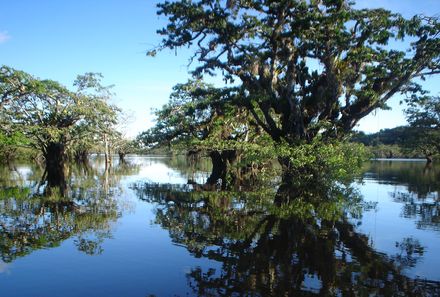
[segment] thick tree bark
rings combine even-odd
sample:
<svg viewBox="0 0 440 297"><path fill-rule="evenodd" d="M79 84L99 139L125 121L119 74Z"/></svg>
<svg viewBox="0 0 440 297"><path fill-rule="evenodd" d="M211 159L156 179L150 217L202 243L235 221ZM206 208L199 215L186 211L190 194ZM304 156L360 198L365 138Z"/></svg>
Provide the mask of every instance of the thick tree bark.
<svg viewBox="0 0 440 297"><path fill-rule="evenodd" d="M60 189L60 194L64 196L67 185L66 187L65 161L66 159L65 148L64 144L55 142L50 142L47 147L44 155L45 159L46 171L45 180L47 183L45 191L46 194L51 194L52 188L57 187Z"/></svg>
<svg viewBox="0 0 440 297"><path fill-rule="evenodd" d="M212 163L212 169L211 174L207 180L207 184L211 184L212 185L217 183L221 178L222 187L226 186L226 176L228 171L228 167L236 158L237 154L235 150L225 150L223 151L212 151L209 155L211 159Z"/></svg>

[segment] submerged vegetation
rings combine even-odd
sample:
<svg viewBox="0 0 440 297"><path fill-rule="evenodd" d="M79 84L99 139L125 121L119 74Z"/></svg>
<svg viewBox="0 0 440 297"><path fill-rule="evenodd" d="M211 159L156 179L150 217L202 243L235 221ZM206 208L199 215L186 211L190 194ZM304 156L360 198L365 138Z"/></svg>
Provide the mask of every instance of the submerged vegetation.
<svg viewBox="0 0 440 297"><path fill-rule="evenodd" d="M418 240L408 237L396 242L396 253L386 254L374 250L369 237L357 231L364 213L371 209L375 213L376 203L364 203L357 192L349 188L323 192L319 185L303 189L294 201L278 203L280 196L284 196L282 189L261 183L259 188L240 191L203 191L191 185L145 183L141 181L131 186L139 198L155 206L155 223L167 230L174 244L185 247L195 258L209 259L220 264L218 268L207 269L199 266L192 268L187 274L188 283L196 296L227 296L252 293L258 296L282 296L286 295L329 296L371 294L381 296L426 296L438 294L440 288L438 282L411 278L405 275L406 270L417 265L426 251ZM417 217L416 222L420 228L438 228L439 223L436 219L436 207L439 203L433 199L428 201L424 195L425 187L431 178L427 180L420 170L424 166L415 166L410 173L405 163L398 164L378 162L371 164L369 171L377 174L380 182L394 182L396 175L399 182L411 184L408 195L412 198L407 200L399 199L405 193L390 193L392 199L401 205L406 217ZM431 195L440 188L437 183L431 185ZM425 173L435 179L438 170ZM417 205L413 210L411 205Z"/></svg>
<svg viewBox="0 0 440 297"><path fill-rule="evenodd" d="M40 181L41 169L36 166L31 169L32 176L26 176L17 169L11 172L8 167L2 167L0 173L0 231L1 235L0 244L0 259L6 263L13 262L16 258L25 256L35 250L57 247L64 241L71 237L75 238L74 242L78 250L90 255L95 255L103 252L101 245L104 239L111 238L111 226L120 216L123 210L114 198L119 191L118 181L121 175L133 174L138 168L132 165L121 164L110 171L100 170L90 164L70 165L65 181L67 185L65 189L53 188L50 195L43 189Z"/></svg>
<svg viewBox="0 0 440 297"><path fill-rule="evenodd" d="M412 107L407 111L409 120L416 117L416 105L423 109L425 100L433 100L419 82L426 77L439 73L439 24L436 18L416 16L410 19L383 9L357 9L347 1L225 1L208 0L200 1L160 2L158 14L168 18L168 25L157 32L164 37L162 42L148 54L153 56L166 49L176 50L186 46L193 50L191 58L195 65L192 74L197 80L175 87L169 103L156 112L157 125L139 137L148 146L162 144L182 146L190 152L204 151L213 161L212 181L225 178L228 165L235 163L252 167L254 162L277 159L282 168L283 178L293 181L300 176L317 175L335 169L339 172L359 163L357 153L362 150L346 143L358 121L378 108L387 108L387 102L396 95L406 95ZM202 76L219 74L227 84L220 89L203 83ZM413 120L412 125L420 127L420 121ZM429 129L438 132L438 127L431 125ZM346 160L354 160L350 165ZM413 142L422 142L420 138Z"/></svg>
<svg viewBox="0 0 440 297"><path fill-rule="evenodd" d="M111 103L111 87L103 86L101 74L87 73L76 78L72 88L5 66L0 67L0 158L7 166L0 174L0 254L2 261L8 263L35 250L54 247L72 236L79 251L92 255L101 254L103 240L111 237L111 226L122 214L115 197L119 187L118 178L128 172L137 172L139 167L124 160L128 153L165 148L169 152L185 155L186 184L170 184L136 181L126 186L141 201L155 206L155 223L166 229L175 245L183 246L195 257L218 261L221 268L216 271L197 266L187 273L190 286L196 294L227 296L254 293L258 296L317 295L370 295L425 296L439 293L440 283L411 278L404 273L423 257L424 248L415 238L407 237L395 244L402 252L395 256L376 251L368 236L359 231L356 224L366 209L374 209L376 204L365 202L353 184L368 157L424 156L428 162L423 173L429 177L429 183L437 187L436 170L431 170L433 157L440 152L440 97L430 96L422 84L424 78L440 73L440 24L436 18L417 15L410 19L383 9L356 9L350 1L195 0L191 1L165 1L158 4L158 15L167 18L167 25L158 32L164 39L147 54L154 56L162 51L188 47L192 52L192 78L174 87L168 103L155 111L155 125L142 133L133 141L125 139L117 125L125 121L121 109ZM437 230L438 194L434 199L424 183L414 196L408 177L389 168L383 172L372 164L376 171L409 184L408 194L394 193L393 199L405 205L405 216L420 216L417 223ZM398 95L406 96L408 125L370 135L353 131L360 120L375 110L388 108L387 102ZM31 174L40 176L29 183L11 160L22 155L32 155L36 161ZM104 152L104 166L89 166L90 153ZM194 175L196 167L209 160L209 174L202 177ZM220 75L225 83L222 87L206 83L206 76ZM112 153L117 153L120 161L113 161ZM418 197L431 199L419 204Z"/></svg>
<svg viewBox="0 0 440 297"><path fill-rule="evenodd" d="M60 187L62 195L66 186L66 161L71 160L86 162L90 152L103 150L107 157L110 153L110 146L119 153L122 160L128 149L129 141L125 140L117 129L117 125L121 112L119 108L108 102L112 95L110 88L101 84L102 75L94 73L88 73L78 76L73 85L76 90L73 91L55 81L38 79L27 73L3 65L0 69L0 121L1 125L0 138L0 145L2 160L7 162L16 157L28 152L37 159L42 158L45 170L41 181L47 184L46 189L49 193L52 187Z"/></svg>
<svg viewBox="0 0 440 297"><path fill-rule="evenodd" d="M126 141L116 129L121 110L108 102L112 95L110 88L102 85L100 75L93 73L78 76L71 90L52 80L42 80L7 66L2 67L0 73L0 120L2 124L0 143L3 159L10 159L24 147L32 147L40 153L45 163L47 183L58 185L63 178L66 159L85 160L90 151L104 151L108 162L111 149L121 158L138 147L149 149L162 146L194 156L209 156L212 163L212 172L205 184L213 186L220 183L223 188L271 168L275 159L279 165L281 178L288 184L301 183L310 179L345 179L356 170L367 156L362 146L349 141L357 122L374 110L387 107L387 102L397 95L406 95L409 106L407 114L411 127L404 131L405 145L411 143L414 151L424 155L430 162L438 150L438 97L430 96L421 83L427 77L439 73L439 23L435 17L415 16L410 19L383 9L356 9L349 1L228 1L205 0L164 2L158 4L158 15L166 17L168 24L158 32L164 39L147 54L153 56L162 50L188 47L194 52L190 59L194 62L193 79L175 86L168 104L157 110L155 126L140 134L135 142ZM226 83L220 87L205 83L203 77L220 74ZM402 155L393 148L385 147L387 156Z"/></svg>

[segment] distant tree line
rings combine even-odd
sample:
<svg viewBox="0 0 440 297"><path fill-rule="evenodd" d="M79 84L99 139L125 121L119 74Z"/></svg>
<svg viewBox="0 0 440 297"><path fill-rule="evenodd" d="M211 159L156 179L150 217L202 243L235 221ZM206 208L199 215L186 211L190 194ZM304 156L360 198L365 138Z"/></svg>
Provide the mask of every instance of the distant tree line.
<svg viewBox="0 0 440 297"><path fill-rule="evenodd" d="M384 129L376 133L368 134L361 132L356 132L352 137L352 141L364 144L369 147L374 156L380 158L394 158L399 157L410 158L419 157L426 158L428 163L432 162L434 157L440 153L440 97L436 96L431 96L416 100L408 100L409 106L405 111L409 125L405 126L401 126L389 129Z"/></svg>

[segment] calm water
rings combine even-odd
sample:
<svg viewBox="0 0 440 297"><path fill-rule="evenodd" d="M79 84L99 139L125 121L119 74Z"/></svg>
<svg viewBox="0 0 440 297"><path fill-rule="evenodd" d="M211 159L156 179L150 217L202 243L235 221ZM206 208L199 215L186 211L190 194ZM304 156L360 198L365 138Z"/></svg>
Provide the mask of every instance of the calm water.
<svg viewBox="0 0 440 297"><path fill-rule="evenodd" d="M61 199L55 194L45 198L38 195L41 169L26 163L0 169L0 296L199 296L222 296L361 295L438 295L440 286L440 168L426 168L424 162L378 161L366 164L364 178L355 185L364 200L348 203L340 217L333 220L326 217L332 206L325 204L321 210L308 211L308 204L302 204L287 212L270 210L275 191L238 192L198 191L195 186L187 185L188 178L201 183L209 176L206 168L187 165L184 160L157 157L130 157L126 165L115 164L107 173L99 159L92 159L89 167L74 167L69 170L68 197Z"/></svg>

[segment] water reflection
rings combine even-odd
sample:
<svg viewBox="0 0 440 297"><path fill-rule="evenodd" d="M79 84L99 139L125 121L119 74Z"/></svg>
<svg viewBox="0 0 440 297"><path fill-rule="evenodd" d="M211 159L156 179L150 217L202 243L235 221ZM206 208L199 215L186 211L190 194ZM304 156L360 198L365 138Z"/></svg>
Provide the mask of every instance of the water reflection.
<svg viewBox="0 0 440 297"><path fill-rule="evenodd" d="M423 199L432 195L439 196L440 188L440 170L439 166L436 167L431 164L427 164L423 162L415 162L375 161L367 164L366 170L368 173L368 177L373 178L379 183L388 184L398 184L407 186L407 191L411 193L416 194L419 199Z"/></svg>
<svg viewBox="0 0 440 297"><path fill-rule="evenodd" d="M187 164L186 160L151 157L128 157L126 165L116 162L107 171L99 158L93 157L89 164L67 168L65 194L53 189L51 196L44 192L45 184L41 182L42 171L38 166L22 165L0 169L0 296L147 296L151 294L158 296L315 296L440 296L438 265L438 168L424 168L424 163L373 163L367 170L365 182L358 190L340 185L325 188L313 180L314 187L303 188L273 187L274 180L254 180L253 186L231 187L229 191L207 190L203 186L210 172L206 164ZM66 280L76 280L72 287L67 287ZM133 203L130 213L126 211L126 203ZM370 235L376 230L376 214L378 227L377 236ZM381 198L371 197L370 191Z"/></svg>
<svg viewBox="0 0 440 297"><path fill-rule="evenodd" d="M368 169L369 176L374 178L378 183L395 185L399 185L389 194L393 201L402 205L402 209L401 216L408 219L415 221L417 228L424 229L431 229L440 232L440 171L438 167L434 167L431 163L427 165L422 162L372 162Z"/></svg>
<svg viewBox="0 0 440 297"><path fill-rule="evenodd" d="M353 196L322 197L306 198L299 197L283 205L276 204L278 193L268 191L248 193L236 192L213 192L201 191L190 186L150 184L135 184L133 188L141 200L156 204L156 223L168 230L174 243L185 247L193 256L209 259L221 263L221 269L193 267L188 274L188 282L194 293L200 296L292 296L333 295L352 296L356 295L421 296L440 294L440 283L408 278L401 272L423 258L423 249L416 240L405 238L399 244L400 254L389 256L375 251L369 243L369 238L358 232L350 219L349 213L353 213L360 219L362 202L353 203Z"/></svg>
<svg viewBox="0 0 440 297"><path fill-rule="evenodd" d="M60 185L61 189L52 185L51 191L47 191L48 185L44 185L44 175L39 167L15 167L12 171L3 168L0 174L1 185L0 190L0 259L7 263L24 256L38 249L57 247L66 239L74 236L74 243L79 251L92 255L102 254L103 250L101 244L106 238L110 238L112 225L121 215L121 209L115 197L120 189L118 180L122 174L134 174L138 168L128 164L122 164L109 170L100 170L99 166L91 166L87 164L69 166L67 179ZM39 179L43 176L43 182Z"/></svg>

